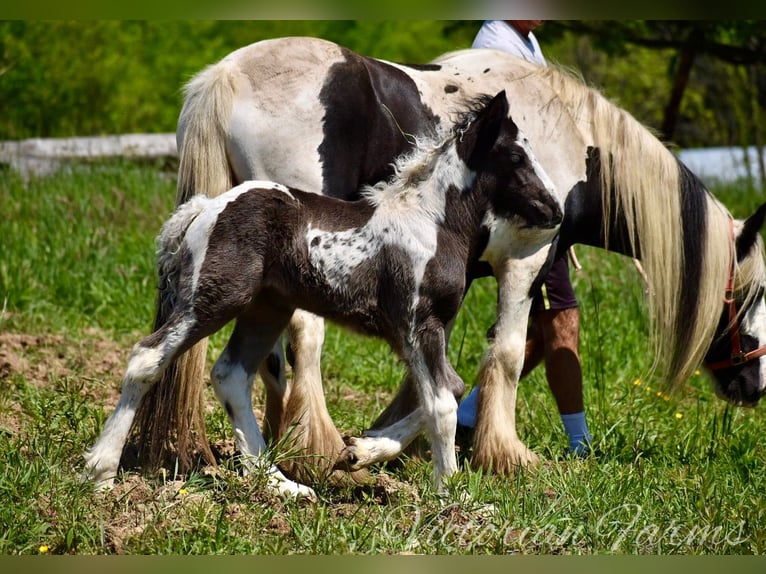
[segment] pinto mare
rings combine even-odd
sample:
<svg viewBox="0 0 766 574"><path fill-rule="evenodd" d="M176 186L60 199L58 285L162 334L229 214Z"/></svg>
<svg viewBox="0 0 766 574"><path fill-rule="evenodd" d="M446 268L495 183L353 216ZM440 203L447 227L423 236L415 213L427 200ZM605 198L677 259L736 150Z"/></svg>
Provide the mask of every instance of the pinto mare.
<svg viewBox="0 0 766 574"><path fill-rule="evenodd" d="M179 207L163 227L158 243L160 293L171 310L166 322L134 346L126 371L121 398L96 444L86 454L87 474L104 486L114 478L136 407L146 391L184 350L235 320L233 333L211 373L215 393L228 414L239 451L250 467L262 464L265 445L251 405L253 377L299 306L365 334L384 338L403 361L418 393L418 419L431 440L436 488L442 488L443 479L457 470L454 446L457 400L464 391L463 383L446 356L446 329L456 316L465 293L468 268L482 253L502 257L531 252L539 265L529 273L534 278L544 262L564 214L549 179L529 153L527 144L510 117L504 91L476 111L467 113L451 135L437 143L425 143L400 162L392 179L367 190L361 200L348 202L267 182L246 182L217 197L196 196ZM310 489L286 479L274 465L268 469L272 486L284 493L311 495Z"/></svg>
<svg viewBox="0 0 766 574"><path fill-rule="evenodd" d="M180 156L178 203L197 193L218 194L244 179L269 178L352 199L359 185L385 177L393 158L412 144L412 137L438 125L450 125L456 112L478 93L511 92L511 111L567 205L557 251L576 243L594 245L640 257L651 284L651 334L661 370L671 385L679 385L706 358L715 363L726 360L734 346L724 334L738 335L744 352L758 350L766 339L763 301L763 248L756 232L763 219L762 209L746 223L734 221L732 242L729 214L648 130L597 92L556 68L537 68L504 53L484 50L460 50L425 66L404 66L360 56L330 42L311 38L285 38L260 42L236 51L197 75L188 85L178 132ZM518 438L515 429L515 392L523 354L525 320L507 320L506 308L527 294L514 285L515 260L496 262L499 292L498 329L477 375L482 389L473 457L479 466L504 472L537 459ZM324 407L319 366L323 329L308 313L297 313L288 331L295 356L292 387L288 387L279 346L259 371L267 384L267 421L278 436L297 421L301 430L294 435L308 451L332 458L344 446ZM198 346L184 358L174 377L153 388L152 400L145 401L138 431L144 434L153 420L155 427L145 438L149 460L156 460L165 445L176 437L181 462L191 446L184 443L196 421L200 449L206 449L200 399L204 355ZM736 403L753 403L764 393L763 359L751 356L752 361L715 370L717 392ZM402 392L373 426L379 430L410 412L415 394L407 381ZM723 301L728 277L732 275L737 322L733 324ZM180 400L164 401L159 393L180 394ZM730 274L732 248L736 245L736 261ZM178 413L164 410L179 404Z"/></svg>

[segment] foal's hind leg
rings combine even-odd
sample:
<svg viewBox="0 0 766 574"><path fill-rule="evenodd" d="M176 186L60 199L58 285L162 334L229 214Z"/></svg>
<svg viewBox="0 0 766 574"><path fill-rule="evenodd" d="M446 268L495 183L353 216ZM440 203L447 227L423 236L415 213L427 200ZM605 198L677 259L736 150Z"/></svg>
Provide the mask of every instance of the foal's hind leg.
<svg viewBox="0 0 766 574"><path fill-rule="evenodd" d="M135 345L128 363L124 377L122 391L117 407L107 420L100 436L94 445L84 453L86 463L83 479L95 481L98 489L107 489L111 486L116 475L123 448L125 444L137 409L143 397L150 387L158 380L165 369L178 355L195 342L191 333L195 321L190 317L176 315L158 330Z"/></svg>
<svg viewBox="0 0 766 574"><path fill-rule="evenodd" d="M287 379L285 355L283 348L283 337L280 336L266 358L259 367L258 372L266 390L266 399L263 432L266 442L275 443L280 439L284 431L284 413L287 400L291 389Z"/></svg>
<svg viewBox="0 0 766 574"><path fill-rule="evenodd" d="M270 485L282 495L314 497L312 489L287 479L273 463L267 463L264 458L266 443L259 429L252 407L252 385L257 368L272 348L290 317L290 310L280 310L260 305L239 318L225 349L213 368L211 378L216 396L224 407L232 425L236 444L247 469L267 467Z"/></svg>

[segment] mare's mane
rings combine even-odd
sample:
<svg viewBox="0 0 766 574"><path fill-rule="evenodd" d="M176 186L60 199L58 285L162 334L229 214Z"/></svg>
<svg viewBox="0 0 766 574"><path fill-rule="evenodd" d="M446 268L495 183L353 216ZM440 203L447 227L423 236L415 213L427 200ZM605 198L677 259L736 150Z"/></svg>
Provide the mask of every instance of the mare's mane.
<svg viewBox="0 0 766 574"><path fill-rule="evenodd" d="M655 365L668 383L674 386L683 383L702 361L714 338L720 317L732 250L729 212L653 133L624 110L615 105L573 73L560 67L538 67L501 52L496 52L500 67L506 76L506 89L517 95L537 92L524 86L535 86L542 93L553 92L539 103L539 113L544 114L552 98L558 99L578 127L586 142L600 150L601 171L600 184L604 208L604 221L612 222L622 215L628 223L629 239L634 250L638 247L650 286L649 309L651 342L656 358ZM755 297L766 276L762 243L759 237L757 244L748 256L738 263L735 289L746 301L742 309ZM435 62L477 58L474 50L463 50L442 55ZM480 65L490 68L483 53Z"/></svg>
<svg viewBox="0 0 766 574"><path fill-rule="evenodd" d="M587 141L600 150L602 199L605 207L604 221L612 221L621 214L628 223L629 238L633 248L639 247L643 265L649 278L651 331L657 364L670 384L680 384L688 378L702 361L715 336L720 316L732 250L729 212L704 186L651 132L628 113L566 71L553 68L535 68L532 75L551 87L582 131ZM740 262L736 288L748 299L753 298L764 279L763 250L759 241L757 257L749 256Z"/></svg>

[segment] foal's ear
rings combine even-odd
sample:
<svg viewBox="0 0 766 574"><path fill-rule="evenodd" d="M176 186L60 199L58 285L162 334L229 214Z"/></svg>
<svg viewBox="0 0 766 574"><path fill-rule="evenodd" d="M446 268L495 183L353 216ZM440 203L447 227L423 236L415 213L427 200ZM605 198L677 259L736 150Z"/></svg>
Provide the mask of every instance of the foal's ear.
<svg viewBox="0 0 766 574"><path fill-rule="evenodd" d="M504 89L496 95L479 114L458 140L457 148L459 157L463 159L470 169L477 169L486 158L499 137L503 121L508 117L509 107ZM516 134L511 134L514 139Z"/></svg>
<svg viewBox="0 0 766 574"><path fill-rule="evenodd" d="M760 229L763 225L766 214L766 203L764 203L745 221L741 232L736 240L736 248L737 260L740 260L747 255L755 243Z"/></svg>

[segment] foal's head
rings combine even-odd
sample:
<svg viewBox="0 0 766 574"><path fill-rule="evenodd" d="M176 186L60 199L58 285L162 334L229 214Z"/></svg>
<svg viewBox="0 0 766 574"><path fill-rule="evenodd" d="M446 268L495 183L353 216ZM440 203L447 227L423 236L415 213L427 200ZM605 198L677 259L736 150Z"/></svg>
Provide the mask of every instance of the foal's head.
<svg viewBox="0 0 766 574"><path fill-rule="evenodd" d="M458 135L457 148L458 155L470 169L478 173L478 180L476 184L492 195L492 208L496 216L512 220L521 226L551 229L558 227L563 218L563 208L550 179L535 157L527 140L509 115L509 109L506 93L502 91L489 101L473 122L464 127L456 127Z"/></svg>
<svg viewBox="0 0 766 574"><path fill-rule="evenodd" d="M477 99L472 109L463 114L446 137L437 135L420 142L411 154L399 157L394 167L395 174L392 179L363 189L363 194L376 205L391 198L402 204L410 199L421 209L443 217L447 190L453 188L472 193L477 204L491 208L495 216L509 221L515 228L556 229L563 219L563 208L550 179L534 156L527 140L510 117L505 90L493 97L485 96Z"/></svg>

